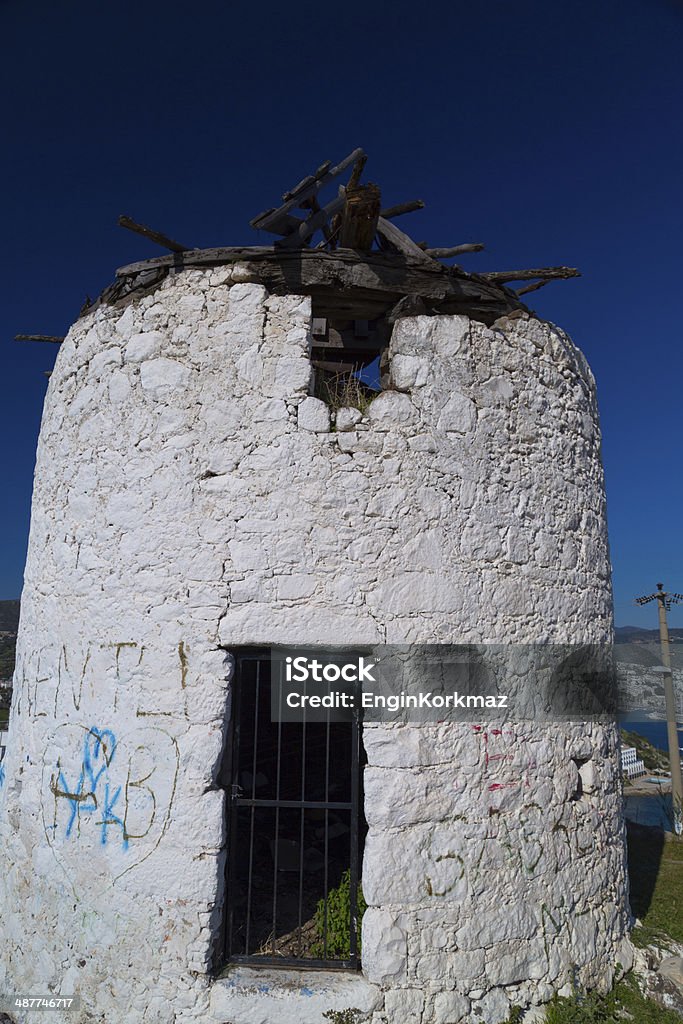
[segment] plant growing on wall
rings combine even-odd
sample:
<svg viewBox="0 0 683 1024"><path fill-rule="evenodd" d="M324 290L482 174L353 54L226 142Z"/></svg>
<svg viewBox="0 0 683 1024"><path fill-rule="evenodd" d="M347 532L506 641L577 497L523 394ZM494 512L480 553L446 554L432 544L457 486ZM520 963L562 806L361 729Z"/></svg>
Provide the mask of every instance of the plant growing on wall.
<svg viewBox="0 0 683 1024"><path fill-rule="evenodd" d="M327 900L322 899L318 902L314 918L318 939L311 949L312 956L336 959L347 959L351 956L350 943L351 924L350 907L350 869L347 869L342 876L338 886L328 892ZM360 884L358 884L357 899L358 951L361 947L360 934L360 924L367 905L364 899ZM325 932L327 940L325 949Z"/></svg>
<svg viewBox="0 0 683 1024"><path fill-rule="evenodd" d="M331 1022L331 1024L358 1024L363 1018L362 1012L356 1008L350 1008L342 1010L330 1010L323 1013L323 1017Z"/></svg>
<svg viewBox="0 0 683 1024"><path fill-rule="evenodd" d="M335 411L345 407L356 408L365 416L372 401L379 392L366 384L357 376L356 372L327 374L323 371L316 371L315 396L319 398Z"/></svg>

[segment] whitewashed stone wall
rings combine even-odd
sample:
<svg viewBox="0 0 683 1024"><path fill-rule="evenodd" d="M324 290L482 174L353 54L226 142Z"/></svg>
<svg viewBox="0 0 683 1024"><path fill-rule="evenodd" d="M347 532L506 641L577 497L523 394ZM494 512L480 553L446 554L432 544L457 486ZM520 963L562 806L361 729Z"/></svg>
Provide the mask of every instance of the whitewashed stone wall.
<svg viewBox="0 0 683 1024"><path fill-rule="evenodd" d="M501 1021L512 1003L539 1002L575 980L608 985L627 922L616 729L523 724L367 728L366 813L370 828L364 862L363 980L321 975L258 982L247 970L210 983L208 967L223 900L224 796L214 785L229 709L231 647L242 644L365 642L598 642L611 638L611 594L599 436L592 377L581 354L558 328L525 317L500 321L491 329L462 317L418 317L398 322L392 341L393 388L374 400L366 417L346 409L331 430L328 408L309 395L309 299L270 296L239 267L173 275L154 294L122 309L102 307L77 322L62 346L48 391L40 440L5 778L0 794L0 992L78 992L84 1009L53 1020L139 1024L288 1020L320 1024L323 1009L361 1006L377 1024L452 1024L462 1020Z"/></svg>

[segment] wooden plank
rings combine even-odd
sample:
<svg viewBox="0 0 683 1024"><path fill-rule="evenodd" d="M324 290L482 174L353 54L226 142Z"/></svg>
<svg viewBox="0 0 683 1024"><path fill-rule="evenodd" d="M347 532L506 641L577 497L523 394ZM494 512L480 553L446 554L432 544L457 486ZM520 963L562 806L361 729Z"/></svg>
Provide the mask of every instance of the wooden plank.
<svg viewBox="0 0 683 1024"><path fill-rule="evenodd" d="M282 248L292 248L303 245L318 229L323 229L327 224L330 218L344 207L345 201L345 196L340 194L328 203L325 207L312 212L308 218L302 222L300 226L280 240L277 244Z"/></svg>
<svg viewBox="0 0 683 1024"><path fill-rule="evenodd" d="M379 345L382 339L378 331L368 332L368 335L362 338L355 336L352 330L339 331L331 326L324 337L314 336L313 348L322 350L330 348L365 353Z"/></svg>
<svg viewBox="0 0 683 1024"><path fill-rule="evenodd" d="M434 261L421 250L413 240L389 221L381 217L378 219L377 234L399 253L421 263L434 266Z"/></svg>
<svg viewBox="0 0 683 1024"><path fill-rule="evenodd" d="M544 287L556 279L552 278L546 278L530 285L528 285L515 291L517 295L522 295L531 293Z"/></svg>
<svg viewBox="0 0 683 1024"><path fill-rule="evenodd" d="M311 180L305 179L292 192L289 199L280 207L259 216L250 221L250 226L258 230L271 230L271 225L276 224L282 215L301 205L304 201L317 194L321 188L335 179L347 168L364 155L364 151L360 148L355 150L337 165L329 169L320 177L310 176Z"/></svg>
<svg viewBox="0 0 683 1024"><path fill-rule="evenodd" d="M483 251L485 247L482 243L468 243L444 248L434 248L424 247L426 253L431 257L437 259L445 259L463 254Z"/></svg>
<svg viewBox="0 0 683 1024"><path fill-rule="evenodd" d="M297 229L300 225L304 223L305 218L297 217L287 213L283 213L276 219L272 221L269 231L271 233L284 236Z"/></svg>
<svg viewBox="0 0 683 1024"><path fill-rule="evenodd" d="M285 202L293 198L296 198L299 193L302 192L325 175L331 166L331 161L327 160L321 165L314 174L306 177L290 190L283 194L282 199Z"/></svg>
<svg viewBox="0 0 683 1024"><path fill-rule="evenodd" d="M379 186L369 183L365 185L345 188L346 200L343 208L341 229L339 237L339 243L342 248L356 249L362 251L369 251L372 247L377 229L381 204L381 195Z"/></svg>
<svg viewBox="0 0 683 1024"><path fill-rule="evenodd" d="M422 200L413 200L387 208L381 211L381 217L387 220L424 208L425 204Z"/></svg>
<svg viewBox="0 0 683 1024"><path fill-rule="evenodd" d="M317 247L325 247L327 243L331 240L331 231L329 223L325 223L320 226L324 237L323 241L319 243ZM316 213L320 212L321 208L317 196L312 196L304 205L304 207Z"/></svg>
<svg viewBox="0 0 683 1024"><path fill-rule="evenodd" d="M118 225L139 234L161 246L174 252L182 252L189 251L187 247L171 239L167 236L135 221L131 218L125 215L120 215L118 219Z"/></svg>
<svg viewBox="0 0 683 1024"><path fill-rule="evenodd" d="M504 272L484 272L479 275L490 282L503 283L510 281L529 280L537 278L542 279L567 279L581 276L579 269L560 266L535 269Z"/></svg>
<svg viewBox="0 0 683 1024"><path fill-rule="evenodd" d="M367 162L367 156L364 152L363 155L356 160L351 175L347 184L347 192L358 187L360 182L360 178Z"/></svg>
<svg viewBox="0 0 683 1024"><path fill-rule="evenodd" d="M118 270L119 281L167 268L226 266L239 261L247 275L275 294L313 295L315 315L336 319L376 319L407 295L419 297L433 310L445 313L461 313L490 324L499 316L514 309L528 309L514 292L488 281L480 275L469 275L425 257L419 262L394 253L382 252L365 253L360 260L357 251L340 249L330 252L308 249L288 249L279 246L227 247L191 251L180 256L163 256L129 265Z"/></svg>
<svg viewBox="0 0 683 1024"><path fill-rule="evenodd" d="M37 334L19 334L15 336L15 341L23 341L40 342L57 344L61 344L64 340L64 336L52 336Z"/></svg>

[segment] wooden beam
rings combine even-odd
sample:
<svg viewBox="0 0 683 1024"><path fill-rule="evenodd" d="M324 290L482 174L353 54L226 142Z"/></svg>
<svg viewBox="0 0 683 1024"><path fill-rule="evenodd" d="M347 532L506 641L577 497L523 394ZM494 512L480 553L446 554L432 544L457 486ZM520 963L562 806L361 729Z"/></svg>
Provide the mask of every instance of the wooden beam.
<svg viewBox="0 0 683 1024"><path fill-rule="evenodd" d="M485 247L482 243L468 243L451 247L441 248L430 248L425 246L426 253L433 258L438 259L445 259L463 254L483 251Z"/></svg>
<svg viewBox="0 0 683 1024"><path fill-rule="evenodd" d="M325 175L331 166L331 161L327 160L321 165L314 174L306 177L296 185L293 189L289 190L283 194L282 199L285 202L295 197L302 191L312 184L319 180Z"/></svg>
<svg viewBox="0 0 683 1024"><path fill-rule="evenodd" d="M396 251L401 254L419 262L434 266L434 260L421 250L413 240L389 221L380 215L377 227L377 234Z"/></svg>
<svg viewBox="0 0 683 1024"><path fill-rule="evenodd" d="M320 189L340 175L344 170L365 155L363 150L358 148L337 165L326 170L319 177L320 171L327 166L323 164L316 174L304 179L291 192L285 193L288 197L282 206L262 213L250 221L250 226L258 230L265 230L280 233L277 226L283 214L288 213L318 193Z"/></svg>
<svg viewBox="0 0 683 1024"><path fill-rule="evenodd" d="M381 217L387 220L424 208L425 204L422 200L414 200L393 206L381 211Z"/></svg>
<svg viewBox="0 0 683 1024"><path fill-rule="evenodd" d="M528 280L537 278L546 280L575 278L581 276L579 269L559 266L555 267L504 272L485 272L478 275L493 283L504 283L509 281Z"/></svg>
<svg viewBox="0 0 683 1024"><path fill-rule="evenodd" d="M367 161L367 156L364 152L363 155L356 160L350 177L346 187L347 191L355 189L359 186L361 176Z"/></svg>
<svg viewBox="0 0 683 1024"><path fill-rule="evenodd" d="M369 183L365 185L345 188L346 199L343 211L339 243L342 248L354 249L362 251L369 251L372 247L376 232L380 213L381 201L381 195L379 186Z"/></svg>
<svg viewBox="0 0 683 1024"><path fill-rule="evenodd" d="M342 209L345 203L345 194L339 194L324 207L312 212L308 218L301 223L299 227L278 241L277 246L284 248L294 248L302 245L319 229L324 229L331 217Z"/></svg>
<svg viewBox="0 0 683 1024"><path fill-rule="evenodd" d="M61 344L64 340L64 336L52 336L36 334L19 334L15 336L15 341L23 341L40 342L57 344Z"/></svg>
<svg viewBox="0 0 683 1024"><path fill-rule="evenodd" d="M555 278L546 278L524 287L520 289L516 290L517 295L522 295L530 293L540 289L555 280Z"/></svg>
<svg viewBox="0 0 683 1024"><path fill-rule="evenodd" d="M184 252L189 251L187 247L171 239L167 236L135 221L131 218L125 215L120 215L118 219L118 225L139 234L161 246L174 252Z"/></svg>
<svg viewBox="0 0 683 1024"><path fill-rule="evenodd" d="M297 294L313 296L317 316L326 316L332 319L375 319L394 307L406 295L416 296L424 300L430 309L445 313L461 313L490 324L499 316L514 309L527 309L512 289L505 289L477 275L466 274L431 259L420 252L420 261L391 252L365 252L362 257L354 250L340 249L330 252L306 248L289 248L274 246L226 247L191 251L180 256L167 255L129 265L117 270L119 280L131 279L172 268L221 266L240 263L246 276L276 294Z"/></svg>

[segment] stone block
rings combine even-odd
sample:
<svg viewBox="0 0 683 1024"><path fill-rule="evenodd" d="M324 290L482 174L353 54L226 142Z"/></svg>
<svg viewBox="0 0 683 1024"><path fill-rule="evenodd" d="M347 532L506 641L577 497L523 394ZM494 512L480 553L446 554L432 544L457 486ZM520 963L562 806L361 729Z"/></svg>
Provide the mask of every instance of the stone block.
<svg viewBox="0 0 683 1024"><path fill-rule="evenodd" d="M400 983L405 978L407 959L407 937L405 931L398 926L394 917L388 912L370 907L363 916L362 927L363 971L370 982L386 985Z"/></svg>
<svg viewBox="0 0 683 1024"><path fill-rule="evenodd" d="M449 991L436 994L434 1002L434 1024L458 1024L462 1021L467 1020L470 1008L470 1000L459 992Z"/></svg>
<svg viewBox="0 0 683 1024"><path fill-rule="evenodd" d="M189 383L192 372L190 368L174 360L163 357L149 359L141 363L141 382L144 390L151 393L153 397L162 397L170 392L186 388Z"/></svg>
<svg viewBox="0 0 683 1024"><path fill-rule="evenodd" d="M442 410L438 420L438 429L447 433L452 433L464 435L472 431L476 424L477 415L475 403L464 394L453 393L448 400Z"/></svg>
<svg viewBox="0 0 683 1024"><path fill-rule="evenodd" d="M164 334L158 331L149 331L132 335L125 348L125 361L132 363L141 363L154 357L161 353L164 343Z"/></svg>
<svg viewBox="0 0 683 1024"><path fill-rule="evenodd" d="M330 411L328 406L322 401L316 398L308 396L300 404L298 408L298 424L300 429L315 432L327 432L330 428Z"/></svg>
<svg viewBox="0 0 683 1024"><path fill-rule="evenodd" d="M353 430L356 425L362 420L362 413L358 409L350 407L344 407L337 410L335 421L337 431L348 431Z"/></svg>

